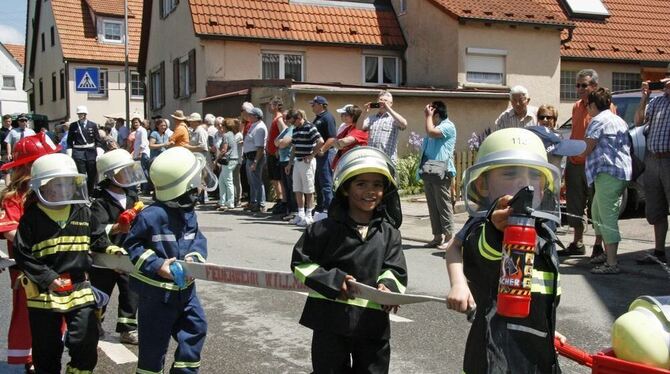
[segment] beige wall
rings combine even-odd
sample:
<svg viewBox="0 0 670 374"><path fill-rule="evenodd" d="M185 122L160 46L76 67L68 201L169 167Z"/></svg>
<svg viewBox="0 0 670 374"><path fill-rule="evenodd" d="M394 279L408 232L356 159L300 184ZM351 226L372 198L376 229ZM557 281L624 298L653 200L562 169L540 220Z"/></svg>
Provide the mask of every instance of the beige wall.
<svg viewBox="0 0 670 374"><path fill-rule="evenodd" d="M582 61L562 61L561 64L560 70L574 72L574 74L583 69L594 69L598 73L599 79L599 84L601 87L612 88L612 76L614 72L621 73L640 73L641 69L639 64L605 63ZM561 124L570 119L572 108L574 101L561 101L559 108L559 119L558 124Z"/></svg>
<svg viewBox="0 0 670 374"><path fill-rule="evenodd" d="M440 10L429 1L421 0L406 1L407 13L398 14L400 0L393 0L392 3L407 42L407 49L405 54L406 66L406 81L408 86L428 86L454 88L458 85L458 66L455 59L459 50L458 29L458 22Z"/></svg>
<svg viewBox="0 0 670 374"><path fill-rule="evenodd" d="M468 24L461 27L459 34L459 81L462 85L466 80L466 49L471 47L507 50L505 61L505 82L507 87L522 85L528 89L531 100L530 105L537 106L544 104L558 105L559 101L560 69L560 40L559 31L552 29L537 29L521 26L514 28L502 25L495 25L488 27L481 24ZM491 123L496 119L497 115L490 119Z"/></svg>

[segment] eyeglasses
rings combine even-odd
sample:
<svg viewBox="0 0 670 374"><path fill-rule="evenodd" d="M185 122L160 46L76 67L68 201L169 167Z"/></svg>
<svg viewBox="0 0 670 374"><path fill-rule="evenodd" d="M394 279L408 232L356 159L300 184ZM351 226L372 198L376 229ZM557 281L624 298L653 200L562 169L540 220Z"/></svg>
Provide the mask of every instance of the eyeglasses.
<svg viewBox="0 0 670 374"><path fill-rule="evenodd" d="M538 118L540 120L555 120L555 118L554 116L544 115L538 115L537 119Z"/></svg>
<svg viewBox="0 0 670 374"><path fill-rule="evenodd" d="M574 86L577 88L586 88L590 85L586 83L578 83Z"/></svg>

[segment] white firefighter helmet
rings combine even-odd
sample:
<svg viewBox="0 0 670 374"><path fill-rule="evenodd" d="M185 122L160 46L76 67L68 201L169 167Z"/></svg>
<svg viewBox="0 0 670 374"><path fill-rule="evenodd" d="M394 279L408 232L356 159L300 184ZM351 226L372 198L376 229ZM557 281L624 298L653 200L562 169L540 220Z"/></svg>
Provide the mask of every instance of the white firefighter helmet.
<svg viewBox="0 0 670 374"><path fill-rule="evenodd" d="M98 157L96 161L96 165L98 173L98 181L101 182L107 180L120 187L129 187L138 185L146 182L146 177L139 161L134 161L129 152L123 149L116 149L105 153Z"/></svg>
<svg viewBox="0 0 670 374"><path fill-rule="evenodd" d="M174 147L165 151L155 158L150 168L150 178L155 187L155 191L157 200L165 202L176 198L191 190L201 186L201 173L205 165L204 159L196 157L192 152L182 147Z"/></svg>
<svg viewBox="0 0 670 374"><path fill-rule="evenodd" d="M624 360L643 364L659 368L670 369L670 296L655 297L649 296L640 296L630 305L629 311L618 318L614 323L612 329L612 346L617 358Z"/></svg>
<svg viewBox="0 0 670 374"><path fill-rule="evenodd" d="M57 206L73 204L89 203L86 182L86 175L79 173L73 159L66 154L58 153L52 153L39 158L32 164L30 187L36 194L40 202L48 206Z"/></svg>
<svg viewBox="0 0 670 374"><path fill-rule="evenodd" d="M214 191L218 188L218 177L209 166L206 158L203 154L199 153L193 153L199 160L199 162L203 162L205 165L201 173L201 187L205 189L205 190L209 192Z"/></svg>
<svg viewBox="0 0 670 374"><path fill-rule="evenodd" d="M475 163L464 172L462 191L468 213L474 217L482 217L486 215L492 203L498 198L505 195L515 195L520 189L529 185L534 186L533 208L544 213L543 217L560 222L560 207L558 202L560 186L560 173L557 167L548 162L545 148L541 139L532 132L521 128L506 128L494 132L483 141L477 155Z"/></svg>

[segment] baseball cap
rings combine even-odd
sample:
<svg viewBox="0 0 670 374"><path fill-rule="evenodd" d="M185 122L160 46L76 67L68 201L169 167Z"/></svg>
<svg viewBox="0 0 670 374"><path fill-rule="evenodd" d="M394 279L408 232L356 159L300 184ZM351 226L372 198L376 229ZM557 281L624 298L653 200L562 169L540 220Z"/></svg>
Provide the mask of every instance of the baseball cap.
<svg viewBox="0 0 670 374"><path fill-rule="evenodd" d="M336 109L336 112L341 114L346 113L347 108L353 107L355 105L351 104L347 104L340 108Z"/></svg>
<svg viewBox="0 0 670 374"><path fill-rule="evenodd" d="M258 118L263 118L263 113L261 109L255 107L248 113L255 116Z"/></svg>
<svg viewBox="0 0 670 374"><path fill-rule="evenodd" d="M17 121L28 121L28 118L26 114L23 113L21 114L17 117Z"/></svg>
<svg viewBox="0 0 670 374"><path fill-rule="evenodd" d="M326 98L322 96L316 96L308 103L312 104L317 103L317 104L326 105L328 104L328 102Z"/></svg>
<svg viewBox="0 0 670 374"><path fill-rule="evenodd" d="M543 126L529 126L524 129L534 132L543 142L547 153L556 156L574 156L582 154L586 148L586 143L582 140L566 139L562 139L559 134L556 133L547 127Z"/></svg>
<svg viewBox="0 0 670 374"><path fill-rule="evenodd" d="M241 110L246 112L246 113L250 114L254 107L252 103L250 102L244 102L241 106Z"/></svg>

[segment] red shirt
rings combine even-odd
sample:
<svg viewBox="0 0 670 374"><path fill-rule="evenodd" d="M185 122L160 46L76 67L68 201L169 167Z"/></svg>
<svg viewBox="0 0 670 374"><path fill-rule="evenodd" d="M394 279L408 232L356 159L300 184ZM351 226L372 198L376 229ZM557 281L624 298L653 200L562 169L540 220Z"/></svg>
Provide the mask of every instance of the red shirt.
<svg viewBox="0 0 670 374"><path fill-rule="evenodd" d="M341 131L337 136L337 141L347 137L353 137L355 140L355 142L346 147L339 149L333 161L332 166L333 170L336 167L340 157L348 151L358 146L364 146L368 145L368 132L358 129L354 126L349 126Z"/></svg>
<svg viewBox="0 0 670 374"><path fill-rule="evenodd" d="M11 198L6 198L1 202L2 210L0 210L0 233L4 233L9 232L18 228L18 223L24 212L23 199L23 195L16 193ZM9 256L13 258L13 243L9 240L7 244Z"/></svg>
<svg viewBox="0 0 670 374"><path fill-rule="evenodd" d="M251 127L252 123L253 122L250 122L242 121L244 125L243 130L243 137L247 137L246 136Z"/></svg>
<svg viewBox="0 0 670 374"><path fill-rule="evenodd" d="M280 133L279 128L278 119L280 118L279 116L274 118L271 124L269 131L266 147L268 154L272 155L276 155L278 150L277 146L275 146L274 142L276 138Z"/></svg>

